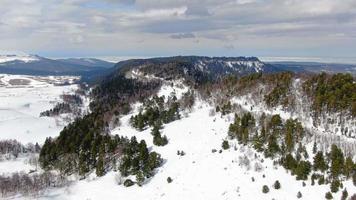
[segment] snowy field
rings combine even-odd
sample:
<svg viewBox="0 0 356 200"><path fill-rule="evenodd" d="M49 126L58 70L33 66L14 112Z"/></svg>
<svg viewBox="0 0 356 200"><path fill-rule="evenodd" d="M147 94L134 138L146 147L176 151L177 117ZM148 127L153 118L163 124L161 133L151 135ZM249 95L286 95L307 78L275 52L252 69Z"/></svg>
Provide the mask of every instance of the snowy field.
<svg viewBox="0 0 356 200"><path fill-rule="evenodd" d="M0 139L15 139L24 144L29 142L42 144L47 136L56 136L63 127L63 121L60 119L44 117L39 117L40 113L53 107L60 99L60 94L73 92L78 86L73 84L64 86L59 84L67 82L70 83L74 81L77 77L40 77L17 75L12 75L0 74Z"/></svg>

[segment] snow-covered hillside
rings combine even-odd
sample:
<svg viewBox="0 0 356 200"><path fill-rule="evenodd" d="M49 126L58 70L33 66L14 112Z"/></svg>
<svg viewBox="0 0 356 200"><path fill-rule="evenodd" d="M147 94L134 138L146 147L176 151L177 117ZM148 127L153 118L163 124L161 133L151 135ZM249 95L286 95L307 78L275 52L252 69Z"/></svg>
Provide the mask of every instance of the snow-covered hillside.
<svg viewBox="0 0 356 200"><path fill-rule="evenodd" d="M156 200L181 199L209 199L213 200L220 199L299 199L297 195L299 191L302 195L301 199L323 199L325 193L330 190L329 185L317 185L312 186L310 181L299 181L282 167L273 163L272 159L264 158L263 154L256 152L252 147L238 144L236 140L229 140L230 149L222 150L222 141L227 139L228 126L233 120L233 114L223 116L219 113L215 113L215 108L204 101L197 99L192 111L184 111L182 119L165 125L161 133L168 137L169 142L165 147L154 146L150 128L141 132L133 128L130 123L130 117L138 113L143 104L135 103L133 112L121 118L121 126L114 129L110 133L130 137L135 136L139 140L145 140L149 148L161 154L164 159L164 164L158 168L156 175L142 186L135 185L128 188L118 184L122 181L119 172L111 171L102 177L98 177L93 173L87 178L76 182L65 188L51 190L40 199L148 199ZM188 90L179 82L164 84L158 94L167 96L175 94L179 97ZM241 99L235 99L235 103L241 108L241 113L250 110L251 106L248 101ZM280 110L272 113L279 114L285 119L291 117L290 113ZM351 181L344 181L344 187L352 192L354 188ZM281 184L281 189L274 189L273 185L277 179ZM262 188L266 184L270 190L267 194L263 193ZM337 194L333 194L335 199L339 199L343 191L339 191ZM312 143L307 143L307 149L311 155ZM168 177L173 178L171 183L166 182ZM183 151L185 155L178 155L178 151ZM258 107L251 110L256 112Z"/></svg>
<svg viewBox="0 0 356 200"><path fill-rule="evenodd" d="M163 133L169 140L168 146L160 147L153 145L150 130L139 132L131 127L129 123L130 114L122 119L122 126L112 131L112 133L129 136L136 136L138 140L143 139L147 142L148 146L162 155L165 160L164 165L158 169L157 174L147 183L141 187L136 185L129 188L117 184L118 172L111 172L99 178L93 174L87 179L79 181L66 188L50 191L43 199L135 199L149 199L153 200L164 199L239 199L297 199L297 192L301 192L304 199L322 199L325 193L329 190L329 186L325 185L310 186L310 181L306 181L306 186L303 187L302 181L298 181L281 167L274 166L271 160L265 158L250 148L229 140L231 148L220 153L222 140L226 139L229 123L234 119L232 115L222 117L218 115L212 115L214 108L203 102L197 102L193 112L181 120L173 122L164 126ZM281 189L277 190L271 186L277 179L281 184ZM268 194L262 193L262 185L266 185L271 189ZM345 185L351 192L354 187L349 180ZM185 156L177 155L177 151L185 151ZM167 183L168 176L173 179L172 183ZM335 197L336 199L341 195L340 191Z"/></svg>
<svg viewBox="0 0 356 200"><path fill-rule="evenodd" d="M60 95L67 93L72 93L77 89L77 85L59 85L66 82L70 83L77 79L77 77L40 77L17 75L12 75L0 74L0 139L15 139L25 144L29 142L35 143L36 142L42 143L49 136L56 136L66 123L62 119L58 118L39 117L40 113L53 107L60 99Z"/></svg>

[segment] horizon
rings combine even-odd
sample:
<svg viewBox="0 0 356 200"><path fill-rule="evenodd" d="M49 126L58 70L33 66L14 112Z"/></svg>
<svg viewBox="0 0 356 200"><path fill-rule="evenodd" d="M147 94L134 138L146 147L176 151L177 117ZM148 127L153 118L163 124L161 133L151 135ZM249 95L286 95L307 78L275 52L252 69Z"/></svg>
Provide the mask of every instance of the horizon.
<svg viewBox="0 0 356 200"><path fill-rule="evenodd" d="M324 0L309 1L305 0L273 0L269 1L261 0L223 0L218 2L207 0L180 0L176 1L170 0L165 1L155 0L148 1L140 0L79 0L73 1L61 0L56 2L36 0L4 0L0 9L1 51L22 51L51 58L68 57L155 57L178 55L234 56L253 56L261 58L307 58L307 60L319 60L323 62L356 63L356 2L351 0L340 1Z"/></svg>

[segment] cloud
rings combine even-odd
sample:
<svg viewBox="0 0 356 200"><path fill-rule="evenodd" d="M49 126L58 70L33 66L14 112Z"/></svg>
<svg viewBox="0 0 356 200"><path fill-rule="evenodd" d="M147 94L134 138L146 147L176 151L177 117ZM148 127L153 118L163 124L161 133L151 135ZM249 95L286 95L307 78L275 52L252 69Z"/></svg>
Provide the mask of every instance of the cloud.
<svg viewBox="0 0 356 200"><path fill-rule="evenodd" d="M177 34L174 34L170 36L172 39L182 39L193 38L197 37L192 33L181 33Z"/></svg>
<svg viewBox="0 0 356 200"><path fill-rule="evenodd" d="M137 49L144 49L157 54L181 54L185 52L193 54L220 54L236 52L245 52L253 54L295 54L302 55L309 53L327 56L331 54L347 55L356 57L356 49L353 45L356 41L356 0L344 0L340 1L330 0L220 0L74 0L45 1L41 0L2 0L0 8L0 48L29 51L52 52L67 52L74 51L86 53L110 53L134 54ZM199 43L183 39L196 38L199 36ZM335 47L335 51L324 51L331 46Z"/></svg>

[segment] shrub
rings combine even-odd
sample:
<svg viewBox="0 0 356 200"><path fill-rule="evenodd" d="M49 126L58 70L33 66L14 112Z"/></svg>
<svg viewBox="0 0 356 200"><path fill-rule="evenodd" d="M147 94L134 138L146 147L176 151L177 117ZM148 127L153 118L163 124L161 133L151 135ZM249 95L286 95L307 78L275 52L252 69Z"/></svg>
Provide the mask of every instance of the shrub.
<svg viewBox="0 0 356 200"><path fill-rule="evenodd" d="M227 142L229 141L224 140L222 143L222 148L225 150L229 149L230 147L229 143Z"/></svg>
<svg viewBox="0 0 356 200"><path fill-rule="evenodd" d="M333 197L331 193L332 192L328 192L325 194L325 198L329 200L333 199Z"/></svg>
<svg viewBox="0 0 356 200"><path fill-rule="evenodd" d="M273 186L274 186L274 188L278 190L279 189L281 188L281 185L279 181L277 180L276 180Z"/></svg>
<svg viewBox="0 0 356 200"><path fill-rule="evenodd" d="M339 190L340 185L340 181L338 180L333 180L331 183L330 188L332 193L337 193Z"/></svg>
<svg viewBox="0 0 356 200"><path fill-rule="evenodd" d="M341 200L346 200L348 196L348 192L347 192L346 188L345 188L342 193Z"/></svg>
<svg viewBox="0 0 356 200"><path fill-rule="evenodd" d="M126 179L124 182L124 186L126 187L130 187L130 186L134 185L134 182L130 179Z"/></svg>
<svg viewBox="0 0 356 200"><path fill-rule="evenodd" d="M299 200L302 196L302 193L299 191L298 190L297 197Z"/></svg>
<svg viewBox="0 0 356 200"><path fill-rule="evenodd" d="M262 188L262 192L264 193L268 193L269 191L269 189L267 185L264 185Z"/></svg>

